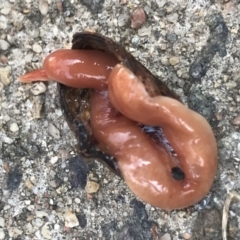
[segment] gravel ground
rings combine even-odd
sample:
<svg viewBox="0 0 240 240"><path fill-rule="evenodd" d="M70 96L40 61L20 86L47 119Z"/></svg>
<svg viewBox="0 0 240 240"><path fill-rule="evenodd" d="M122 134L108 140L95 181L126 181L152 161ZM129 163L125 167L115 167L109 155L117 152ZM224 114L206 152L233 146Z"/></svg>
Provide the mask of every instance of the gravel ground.
<svg viewBox="0 0 240 240"><path fill-rule="evenodd" d="M199 1L135 0L112 1L108 0L49 0L43 1L21 0L0 0L0 186L0 239L120 239L152 239L169 240L186 239L217 240L222 239L221 232L222 211L228 192L238 192L240 188L240 135L239 131L240 121L240 55L239 44L240 40L239 23L240 2L236 0ZM77 156L75 150L75 140L64 119L58 101L56 83L52 82L46 85L41 83L23 85L17 81L17 77L26 72L40 67L46 55L55 49L71 47L71 40L73 33L84 30L95 31L107 36L121 43L141 62L178 94L188 106L204 115L210 122L217 139L219 151L219 164L217 176L211 191L203 201L187 209L167 212L150 206L139 201L129 190L123 181L97 162L92 162L86 165ZM229 239L240 239L240 202L234 201L230 204L227 234ZM138 11L140 18L131 17L136 7L140 7Z"/></svg>

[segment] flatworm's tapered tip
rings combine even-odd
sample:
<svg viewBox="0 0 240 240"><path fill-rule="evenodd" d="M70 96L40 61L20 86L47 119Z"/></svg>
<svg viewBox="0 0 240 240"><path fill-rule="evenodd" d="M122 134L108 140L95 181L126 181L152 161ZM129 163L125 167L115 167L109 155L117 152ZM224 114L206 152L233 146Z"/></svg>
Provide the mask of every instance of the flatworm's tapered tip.
<svg viewBox="0 0 240 240"><path fill-rule="evenodd" d="M29 73L27 73L19 77L18 76L18 81L22 82L23 83L30 83L36 81L46 81L50 80L46 73L44 69L39 69L34 71L33 71Z"/></svg>

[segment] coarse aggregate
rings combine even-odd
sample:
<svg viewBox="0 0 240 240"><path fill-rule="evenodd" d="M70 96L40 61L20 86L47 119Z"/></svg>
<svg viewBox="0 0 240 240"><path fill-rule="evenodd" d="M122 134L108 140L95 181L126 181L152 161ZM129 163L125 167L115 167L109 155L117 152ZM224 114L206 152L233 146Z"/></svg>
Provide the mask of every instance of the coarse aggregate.
<svg viewBox="0 0 240 240"><path fill-rule="evenodd" d="M236 0L194 0L184 1L152 0L146 1L138 0L0 0L0 228L0 239L31 240L45 239L88 240L93 239L112 240L178 240L182 239L201 240L221 240L221 222L223 206L228 193L232 191L240 193L240 30L240 2ZM183 102L191 108L200 113L210 122L216 137L219 151L219 163L217 175L210 193L199 203L186 209L171 211L165 211L143 203L134 196L122 180L96 161L85 163L77 155L75 146L76 141L65 120L59 105L57 88L54 82L46 83L22 84L16 79L24 73L41 67L44 59L50 52L62 48L71 48L72 34L82 31L98 32L120 43L142 63L179 95ZM235 201L231 204L227 229L228 239L236 240L240 238L240 202ZM132 16L137 8L139 13L136 18ZM139 23L133 23L135 18Z"/></svg>

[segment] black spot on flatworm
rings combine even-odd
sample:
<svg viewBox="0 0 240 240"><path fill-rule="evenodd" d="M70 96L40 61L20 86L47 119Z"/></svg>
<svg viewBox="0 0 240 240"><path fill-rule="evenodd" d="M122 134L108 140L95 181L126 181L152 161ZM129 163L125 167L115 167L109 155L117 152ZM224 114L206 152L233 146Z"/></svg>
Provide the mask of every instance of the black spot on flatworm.
<svg viewBox="0 0 240 240"><path fill-rule="evenodd" d="M174 167L171 169L172 177L176 180L183 180L185 177L185 175L183 171L178 167Z"/></svg>

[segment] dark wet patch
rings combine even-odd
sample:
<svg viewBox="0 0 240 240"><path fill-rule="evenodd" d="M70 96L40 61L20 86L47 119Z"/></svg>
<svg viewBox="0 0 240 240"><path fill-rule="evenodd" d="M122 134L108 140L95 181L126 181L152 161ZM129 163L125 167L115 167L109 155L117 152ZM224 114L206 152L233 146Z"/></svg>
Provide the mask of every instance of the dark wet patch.
<svg viewBox="0 0 240 240"><path fill-rule="evenodd" d="M28 150L24 145L21 138L18 138L14 140L14 141L11 145L3 143L2 148L2 153L4 158L9 160L13 159L14 156L22 157L28 155Z"/></svg>
<svg viewBox="0 0 240 240"><path fill-rule="evenodd" d="M221 216L218 210L214 208L210 209L202 210L199 214L197 219L195 222L193 230L193 234L192 239L198 240L202 240L202 239L206 240L221 239Z"/></svg>
<svg viewBox="0 0 240 240"><path fill-rule="evenodd" d="M125 203L125 199L124 195L121 195L121 194L117 196L115 200L117 201L115 202L121 203Z"/></svg>
<svg viewBox="0 0 240 240"><path fill-rule="evenodd" d="M74 4L71 4L70 1L66 0L62 2L62 7L63 15L66 17L70 17L74 16L76 9L74 6Z"/></svg>
<svg viewBox="0 0 240 240"><path fill-rule="evenodd" d="M104 1L105 0L79 0L79 2L86 6L92 13L97 13L101 11L103 7Z"/></svg>
<svg viewBox="0 0 240 240"><path fill-rule="evenodd" d="M106 240L110 239L123 240L148 240L153 239L152 230L152 229L157 227L156 223L148 220L148 216L143 203L135 199L130 202L130 206L134 209L132 216L130 216L124 224L124 226L119 229L119 227L116 221L111 222L106 224L102 226L103 236L104 236Z"/></svg>
<svg viewBox="0 0 240 240"><path fill-rule="evenodd" d="M155 30L153 34L154 34L155 40L159 40L159 39L161 35L160 31L156 30Z"/></svg>
<svg viewBox="0 0 240 240"><path fill-rule="evenodd" d="M192 64L190 68L189 73L190 77L195 81L200 81L202 77L204 77L206 74L210 66L210 64L215 54L218 52L220 57L222 57L226 56L226 45L228 33L228 29L223 17L220 13L216 13L208 16L204 19L209 28L210 34L206 44L203 48L201 52L194 62Z"/></svg>
<svg viewBox="0 0 240 240"><path fill-rule="evenodd" d="M30 212L25 208L24 208L21 213L16 216L12 219L14 219L14 222L16 222L21 226L25 226L25 225L27 221L27 219L30 214Z"/></svg>
<svg viewBox="0 0 240 240"><path fill-rule="evenodd" d="M2 155L8 162L9 163L13 163L20 162L20 158L22 157L26 157L34 159L36 159L43 155L45 155L45 151L43 151L39 145L35 142L27 140L26 142L25 139L30 138L26 135L22 134L23 135L19 138L16 138L14 141L11 145L4 143L3 143L1 151Z"/></svg>
<svg viewBox="0 0 240 240"><path fill-rule="evenodd" d="M56 188L57 188L64 184L64 180L57 174L54 176L54 180L56 184Z"/></svg>
<svg viewBox="0 0 240 240"><path fill-rule="evenodd" d="M210 96L204 95L203 95L201 91L196 89L192 89L191 92L188 92L189 99L188 102L188 106L193 110L204 116L211 124L215 122L216 120L214 113L216 109L214 103L213 105L214 98Z"/></svg>
<svg viewBox="0 0 240 240"><path fill-rule="evenodd" d="M27 15L27 17L30 21L31 23L38 27L41 26L43 18L43 16L40 11L34 11L34 13L29 13L31 14Z"/></svg>
<svg viewBox="0 0 240 240"><path fill-rule="evenodd" d="M5 205L5 203L4 202L0 200L0 213L2 211ZM3 194L1 189L0 192L0 196L4 195Z"/></svg>
<svg viewBox="0 0 240 240"><path fill-rule="evenodd" d="M77 217L79 222L79 226L82 228L85 228L87 224L87 222L86 215L84 214L78 214Z"/></svg>
<svg viewBox="0 0 240 240"><path fill-rule="evenodd" d="M10 171L8 173L6 182L7 184L7 189L11 191L16 190L19 186L21 182L22 178L22 171L17 167L13 168L15 169L10 169Z"/></svg>
<svg viewBox="0 0 240 240"><path fill-rule="evenodd" d="M147 213L145 209L145 205L141 202L135 199L133 199L130 203L130 207L134 209L133 216L135 218L140 221L148 219L148 217Z"/></svg>
<svg viewBox="0 0 240 240"><path fill-rule="evenodd" d="M70 159L69 160L69 167L70 173L69 171L70 177L71 188L77 188L79 187L83 189L85 188L87 180L87 175L89 170L88 166L85 161L78 157L74 157Z"/></svg>

